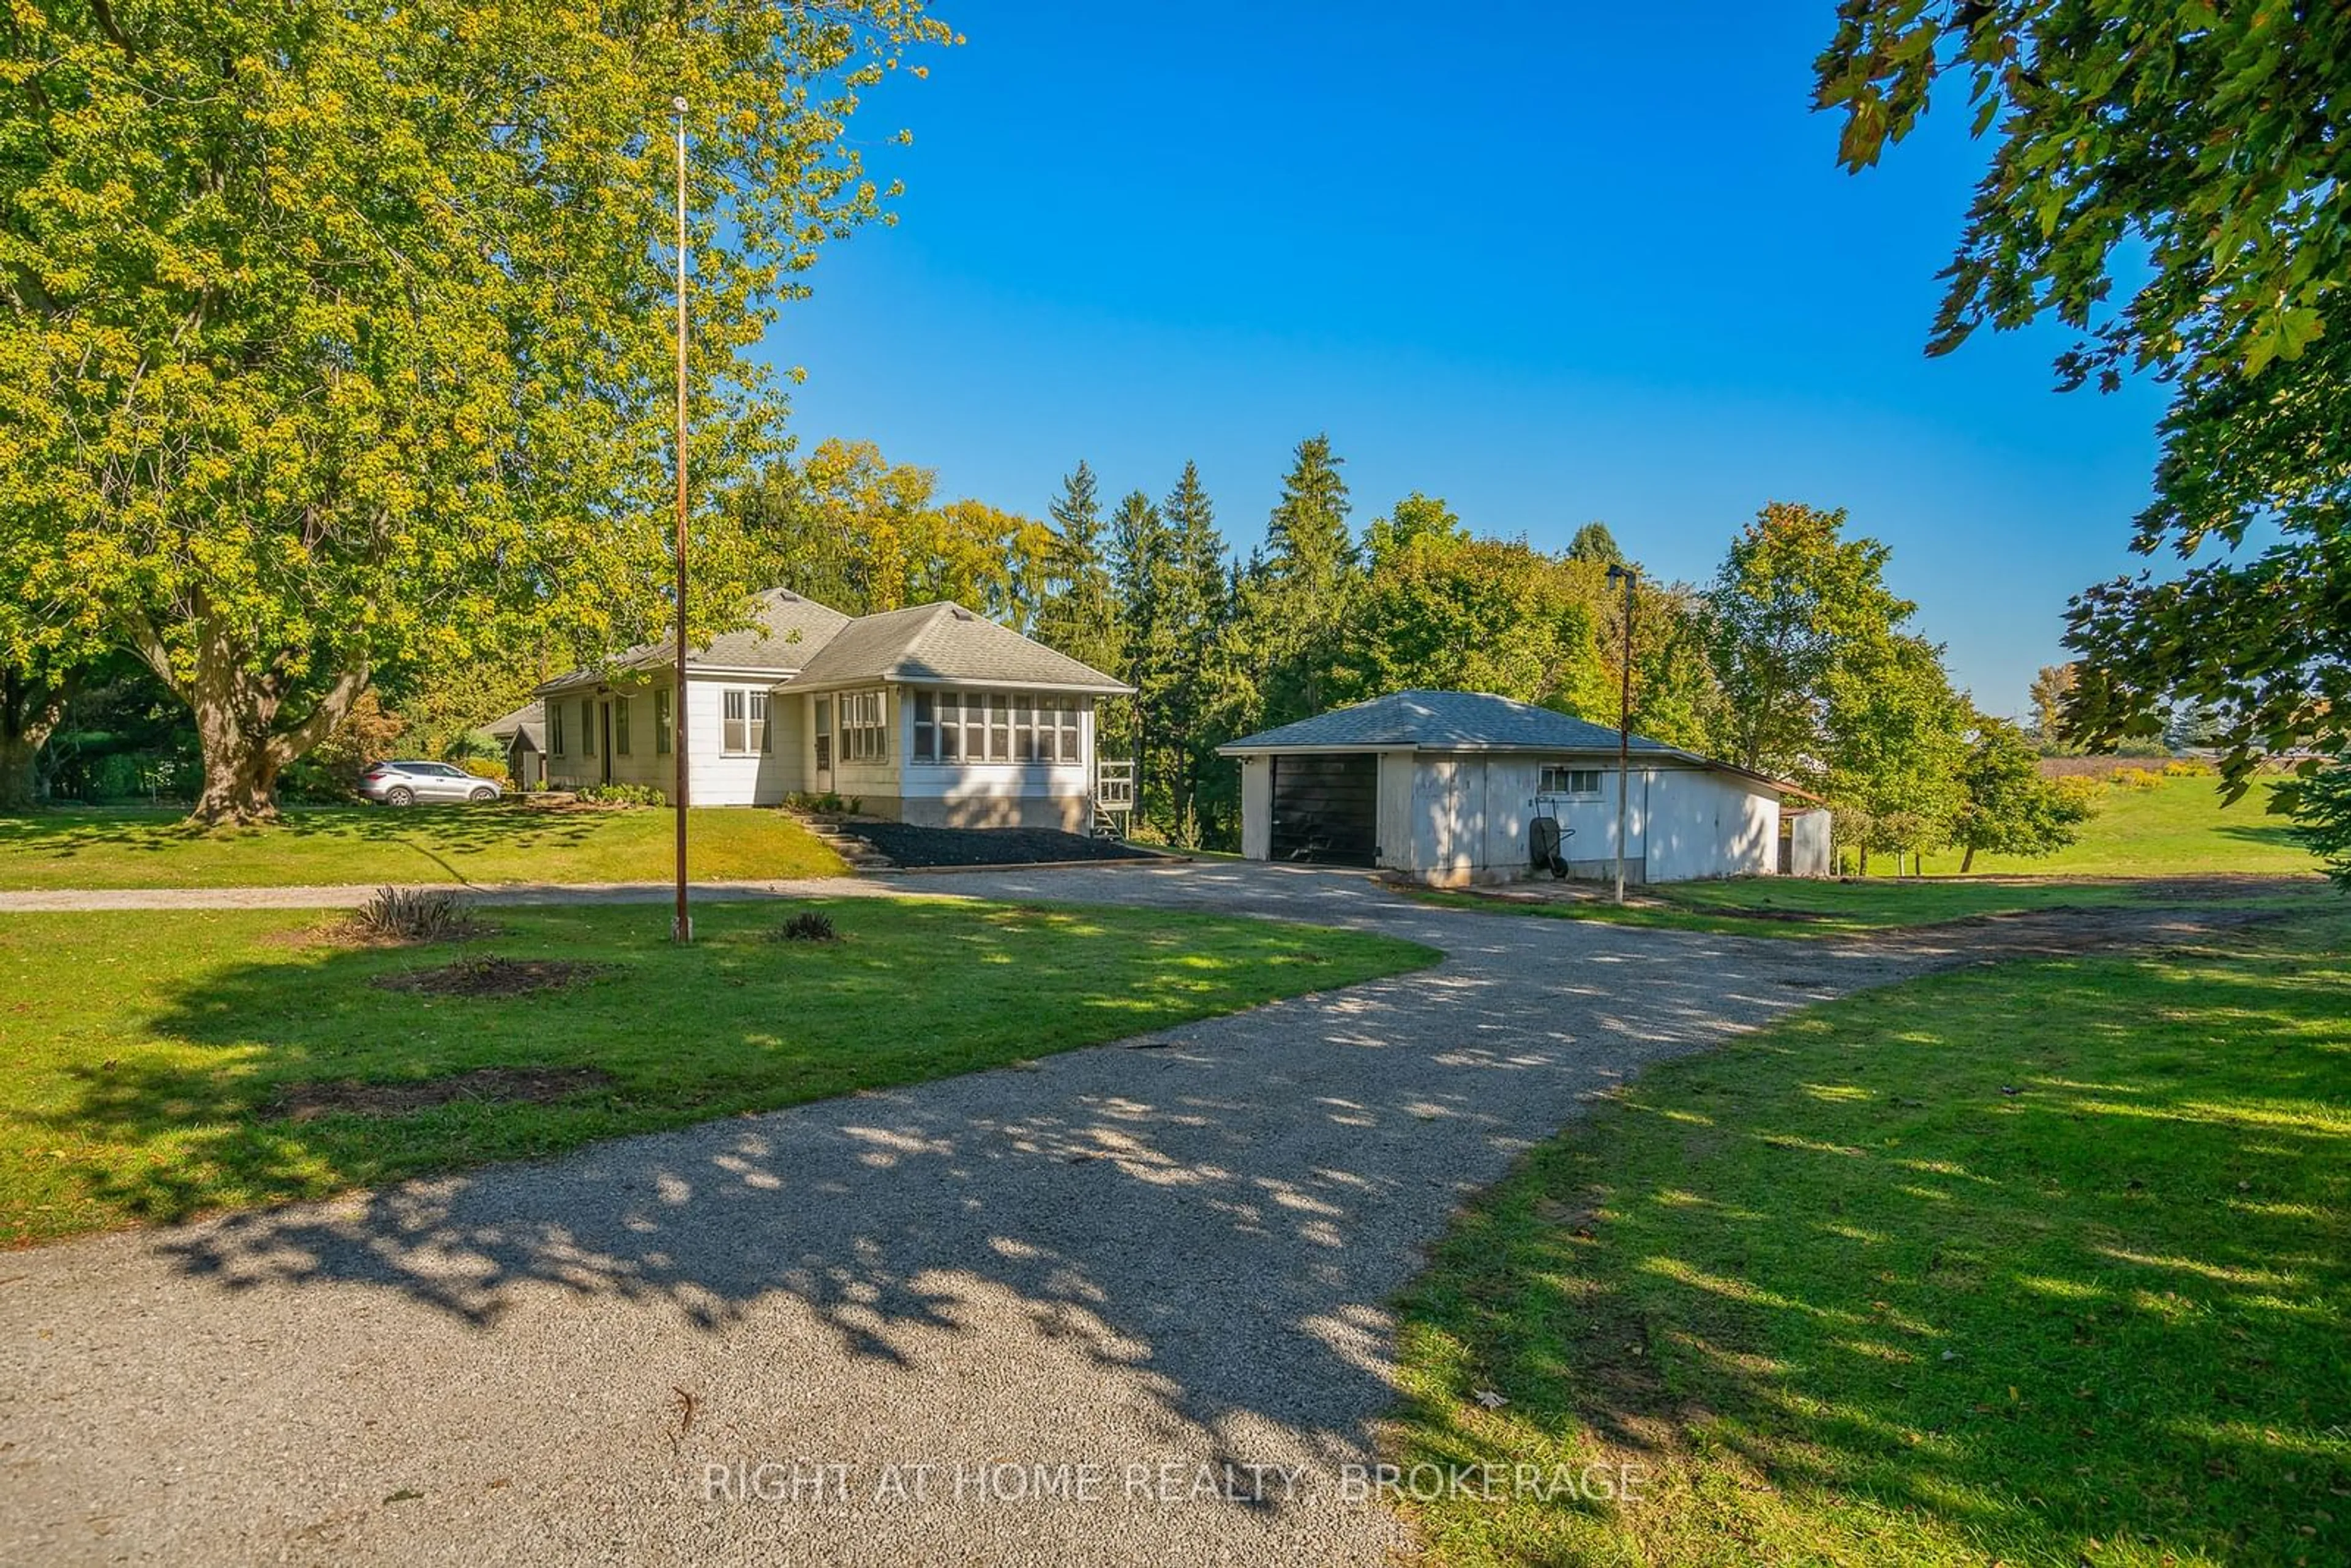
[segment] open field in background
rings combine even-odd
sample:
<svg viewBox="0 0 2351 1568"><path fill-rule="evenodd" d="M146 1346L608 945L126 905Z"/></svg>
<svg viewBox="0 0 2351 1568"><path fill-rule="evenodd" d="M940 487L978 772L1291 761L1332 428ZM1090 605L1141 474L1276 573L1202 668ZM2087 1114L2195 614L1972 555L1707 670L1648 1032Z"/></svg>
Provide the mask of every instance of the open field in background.
<svg viewBox="0 0 2351 1568"><path fill-rule="evenodd" d="M2217 775L2156 778L2150 784L2110 783L2099 788L2095 815L2082 826L2077 842L2046 858L1978 855L1970 874L2073 875L2136 877L2227 873L2306 873L2317 870L2315 860L2293 836L2286 819L2265 811L2273 781L2260 781L2235 805L2222 807ZM1962 857L1959 851L1947 851L1927 857L1930 874L1956 873ZM1873 856L1872 875L1892 873L1891 856Z"/></svg>
<svg viewBox="0 0 2351 1568"><path fill-rule="evenodd" d="M674 815L665 810L552 809L507 802L491 806L292 808L277 827L204 832L183 826L179 812L130 809L61 810L0 818L0 889L267 886L360 883L664 882L672 876ZM845 869L831 851L780 810L716 808L690 810L690 868L697 881L772 880L839 874Z"/></svg>
<svg viewBox="0 0 2351 1568"><path fill-rule="evenodd" d="M1642 1501L1442 1501L1416 1510L1433 1563L1797 1562L2323 1564L2351 1558L2351 915L2328 911L2199 950L2019 963L1949 974L1825 1005L1717 1051L1653 1068L1470 1208L1400 1306L1404 1400L1388 1447L1400 1462L1646 1466Z"/></svg>
<svg viewBox="0 0 2351 1568"><path fill-rule="evenodd" d="M263 911L0 915L0 1246L303 1197L476 1163L549 1154L593 1140L1001 1065L1418 967L1437 956L1405 941L1339 931L1151 910L1058 910L932 900L705 905L692 948L669 944L666 911L653 906L481 909L498 932L481 940L396 948L351 947L319 937L332 915ZM488 956L601 966L571 988L500 998L387 990L375 982ZM396 1113L356 1114L437 1080L488 1069L556 1073L547 1103L476 1094ZM776 942L770 934L789 914L811 908L829 912L846 939L826 945Z"/></svg>

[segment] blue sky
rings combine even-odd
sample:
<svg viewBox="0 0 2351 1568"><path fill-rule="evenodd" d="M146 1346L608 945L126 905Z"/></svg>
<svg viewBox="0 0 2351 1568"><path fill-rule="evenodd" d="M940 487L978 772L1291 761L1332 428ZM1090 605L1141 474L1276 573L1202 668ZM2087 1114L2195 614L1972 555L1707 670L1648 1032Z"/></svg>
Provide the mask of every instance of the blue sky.
<svg viewBox="0 0 2351 1568"><path fill-rule="evenodd" d="M1414 488L1445 497L1473 528L1556 548L1594 517L1659 575L1703 580L1734 531L1769 498L1841 507L1894 549L1889 577L1986 708L2019 712L2033 669L2055 659L2067 595L2137 563L2124 544L2149 488L2159 392L2143 385L2109 397L2052 391L2057 330L1979 337L1955 356L1928 361L1921 348L1982 151L1952 111L1858 178L1834 165L1835 121L1809 111L1811 62L1833 27L1830 0L1732 5L1195 4L1176 7L1041 2L940 7L969 42L932 58L929 80L891 85L857 128L876 167L907 182L898 222L829 249L768 342L771 360L807 370L791 425L800 440L855 436L938 471L942 492L1041 515L1062 475L1085 457L1110 493L1165 494L1186 458L1197 459L1228 539L1257 542L1293 444L1325 430L1346 462L1361 526ZM912 149L880 144L899 123L915 132Z"/></svg>

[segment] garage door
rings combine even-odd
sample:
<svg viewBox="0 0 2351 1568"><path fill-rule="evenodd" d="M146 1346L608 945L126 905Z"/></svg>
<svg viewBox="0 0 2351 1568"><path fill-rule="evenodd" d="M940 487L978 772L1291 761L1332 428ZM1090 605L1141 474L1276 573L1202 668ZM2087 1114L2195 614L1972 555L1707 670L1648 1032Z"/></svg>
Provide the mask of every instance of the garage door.
<svg viewBox="0 0 2351 1568"><path fill-rule="evenodd" d="M1270 858L1275 861L1369 866L1376 864L1377 755L1365 753L1271 758Z"/></svg>

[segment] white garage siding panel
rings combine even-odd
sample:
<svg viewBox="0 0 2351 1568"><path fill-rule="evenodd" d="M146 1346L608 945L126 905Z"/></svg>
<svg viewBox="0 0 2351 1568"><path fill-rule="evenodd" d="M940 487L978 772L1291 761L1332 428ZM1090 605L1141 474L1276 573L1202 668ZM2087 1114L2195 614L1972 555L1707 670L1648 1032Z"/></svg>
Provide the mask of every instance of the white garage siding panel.
<svg viewBox="0 0 2351 1568"><path fill-rule="evenodd" d="M1379 851L1378 864L1384 868L1405 871L1413 870L1413 807L1416 768L1415 758L1410 753L1389 751L1379 756L1375 825Z"/></svg>
<svg viewBox="0 0 2351 1568"><path fill-rule="evenodd" d="M1775 799L1752 791L1734 777L1692 769L1659 770L1651 782L1651 820L1647 841L1646 869L1650 882L1667 882L1749 874L1770 874L1776 870L1779 807Z"/></svg>
<svg viewBox="0 0 2351 1568"><path fill-rule="evenodd" d="M1271 802L1270 758L1260 754L1244 758L1241 771L1242 817L1242 853L1248 860L1265 861L1270 857Z"/></svg>
<svg viewBox="0 0 2351 1568"><path fill-rule="evenodd" d="M1531 865L1530 826L1533 814L1532 801L1539 783L1538 764L1513 758L1492 758L1481 763L1485 776L1485 813L1479 866L1499 872L1514 872Z"/></svg>

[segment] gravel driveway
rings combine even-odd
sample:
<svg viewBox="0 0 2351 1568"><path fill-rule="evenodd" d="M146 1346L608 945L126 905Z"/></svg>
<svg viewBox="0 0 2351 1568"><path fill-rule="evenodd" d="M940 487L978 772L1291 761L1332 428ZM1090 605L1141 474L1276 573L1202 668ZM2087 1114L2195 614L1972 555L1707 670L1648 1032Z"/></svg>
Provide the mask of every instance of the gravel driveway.
<svg viewBox="0 0 2351 1568"><path fill-rule="evenodd" d="M563 1157L313 1205L0 1256L0 1561L57 1563L1379 1563L1406 1543L1395 1517L1348 1489L1390 1390L1387 1301L1462 1198L1640 1066L1823 998L1965 955L1741 939L1423 907L1376 892L1358 873L1210 863L909 877L921 892L1190 906L1375 928L1432 943L1450 956L1437 968L998 1071L608 1144Z"/></svg>

